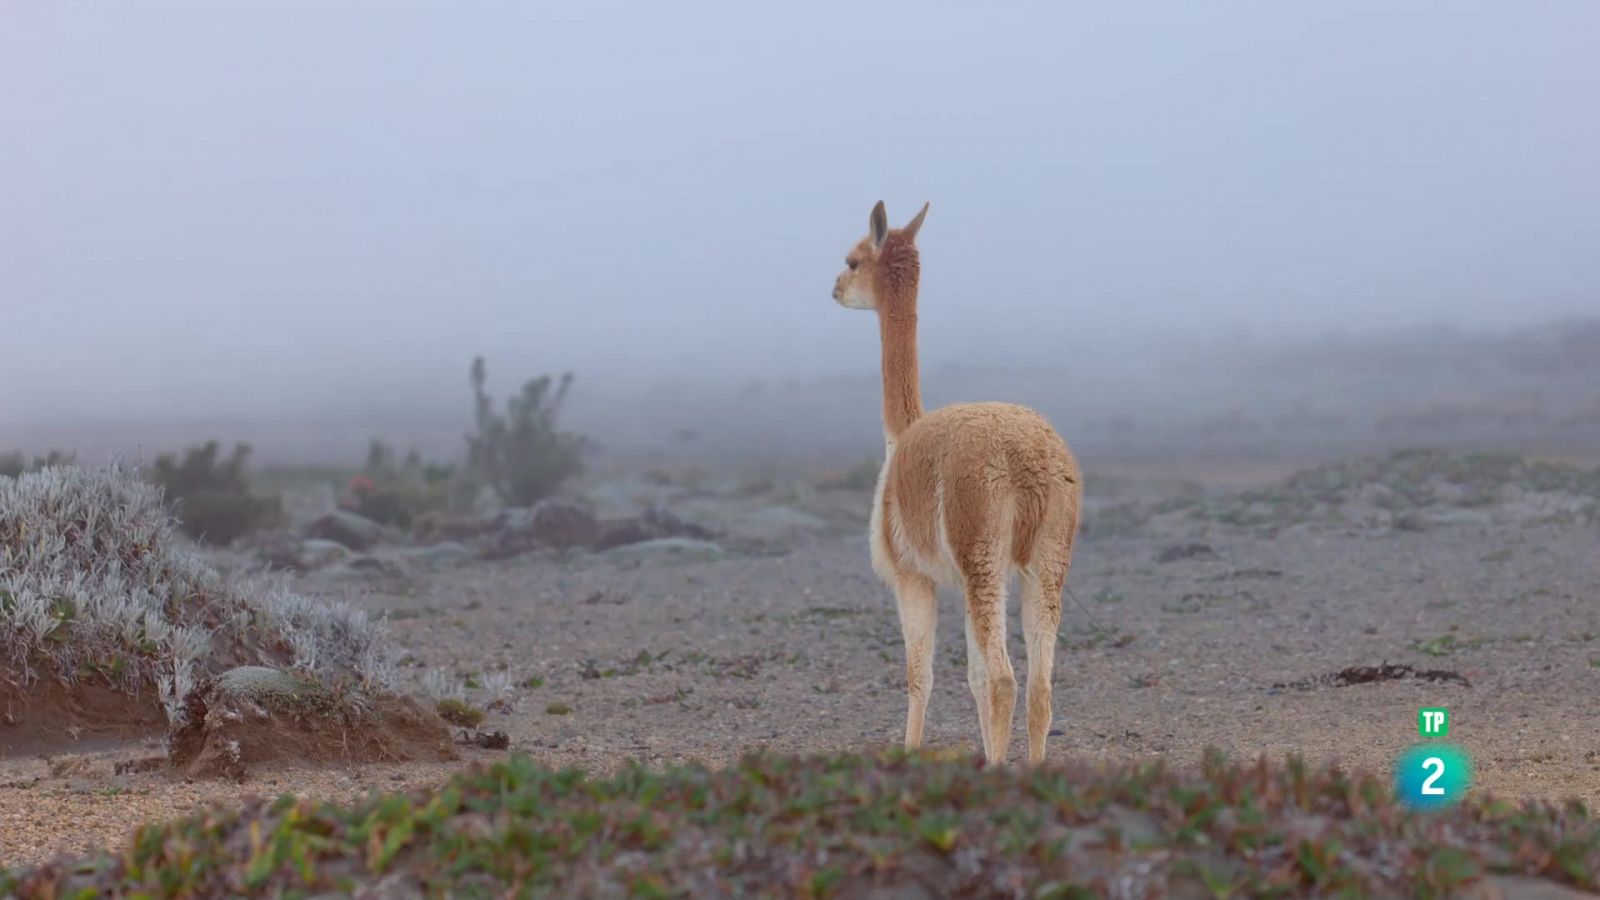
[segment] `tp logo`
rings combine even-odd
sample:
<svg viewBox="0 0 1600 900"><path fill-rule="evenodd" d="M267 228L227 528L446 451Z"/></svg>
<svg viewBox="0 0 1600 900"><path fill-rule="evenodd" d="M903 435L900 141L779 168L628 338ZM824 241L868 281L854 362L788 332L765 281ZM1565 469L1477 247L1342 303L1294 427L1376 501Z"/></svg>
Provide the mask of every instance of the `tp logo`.
<svg viewBox="0 0 1600 900"><path fill-rule="evenodd" d="M1396 764L1394 786L1397 799L1411 810L1435 810L1452 806L1463 798L1470 784L1472 772L1470 758L1464 750L1456 745L1435 742L1449 734L1449 711L1444 708L1421 708L1418 715L1418 729L1421 737L1435 741L1412 747L1403 754Z"/></svg>
<svg viewBox="0 0 1600 900"><path fill-rule="evenodd" d="M1444 708L1420 708L1419 713L1419 732L1423 738L1442 738L1448 736L1449 724L1448 710Z"/></svg>

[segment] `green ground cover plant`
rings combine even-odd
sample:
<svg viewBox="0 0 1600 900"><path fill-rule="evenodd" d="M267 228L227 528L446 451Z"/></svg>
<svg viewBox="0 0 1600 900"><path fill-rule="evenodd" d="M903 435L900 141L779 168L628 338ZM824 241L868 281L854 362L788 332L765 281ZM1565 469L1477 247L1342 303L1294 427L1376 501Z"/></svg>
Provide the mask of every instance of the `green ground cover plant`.
<svg viewBox="0 0 1600 900"><path fill-rule="evenodd" d="M1154 763L1108 767L987 768L971 757L892 754L797 757L757 755L718 771L690 765L657 771L635 766L608 778L543 768L522 754L464 773L434 791L374 796L349 806L280 797L143 827L123 849L0 874L0 893L27 897L312 895L382 888L395 895L516 896L861 896L881 887L901 896L1030 897L1158 896L1444 896L1489 877L1513 874L1581 888L1600 887L1600 828L1581 806L1511 805L1480 797L1441 814L1406 813L1379 779L1302 764L1234 763L1213 752L1195 771L1179 772Z"/></svg>

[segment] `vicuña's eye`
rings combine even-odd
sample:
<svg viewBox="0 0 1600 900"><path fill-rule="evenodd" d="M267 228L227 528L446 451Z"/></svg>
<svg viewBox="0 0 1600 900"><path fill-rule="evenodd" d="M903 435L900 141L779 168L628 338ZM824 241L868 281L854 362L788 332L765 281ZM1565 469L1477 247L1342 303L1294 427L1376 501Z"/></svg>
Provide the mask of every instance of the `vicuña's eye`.
<svg viewBox="0 0 1600 900"><path fill-rule="evenodd" d="M848 259L847 264L848 268L853 271L857 269L859 262L853 259Z"/></svg>

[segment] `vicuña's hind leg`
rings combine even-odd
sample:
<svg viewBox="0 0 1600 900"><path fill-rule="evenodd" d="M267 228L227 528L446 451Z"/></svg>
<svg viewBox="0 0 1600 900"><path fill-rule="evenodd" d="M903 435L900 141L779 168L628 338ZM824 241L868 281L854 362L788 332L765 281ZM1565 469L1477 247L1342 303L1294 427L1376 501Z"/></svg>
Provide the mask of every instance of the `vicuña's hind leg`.
<svg viewBox="0 0 1600 900"><path fill-rule="evenodd" d="M1061 615L1061 593L1065 578L1066 564L1049 565L1042 571L1023 569L1021 581L1021 612L1028 666L1026 688L1029 765L1036 765L1044 760L1046 740L1052 719L1052 671Z"/></svg>
<svg viewBox="0 0 1600 900"><path fill-rule="evenodd" d="M985 753L987 761L992 764L1003 763L1006 759L1015 709L1016 680L1005 642L1006 623L1003 575L996 570L968 575L966 590L967 613L971 621L974 641L981 656L988 696L978 698L981 724L985 702L988 707L988 722L985 731Z"/></svg>
<svg viewBox="0 0 1600 900"><path fill-rule="evenodd" d="M932 685L934 644L937 621L935 586L931 580L916 574L903 574L896 580L895 591L905 646L908 699L905 742L906 749L915 749L921 746L926 712Z"/></svg>
<svg viewBox="0 0 1600 900"><path fill-rule="evenodd" d="M990 719L991 707L986 669L983 654L978 642L973 618L969 611L965 616L966 649L968 672L968 681L977 709L980 728L980 739L986 753L989 747L990 735Z"/></svg>

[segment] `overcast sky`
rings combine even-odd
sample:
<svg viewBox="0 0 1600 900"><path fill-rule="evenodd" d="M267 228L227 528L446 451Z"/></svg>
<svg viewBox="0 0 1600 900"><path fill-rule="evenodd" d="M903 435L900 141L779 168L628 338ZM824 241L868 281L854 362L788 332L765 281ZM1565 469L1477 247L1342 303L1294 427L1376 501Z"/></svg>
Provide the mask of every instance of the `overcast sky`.
<svg viewBox="0 0 1600 900"><path fill-rule="evenodd" d="M881 197L898 224L927 199L922 310L925 360L1069 367L1075 350L1113 348L1146 335L1376 330L1436 322L1489 328L1600 309L1600 2L1192 2L1005 5L861 2L729 3L106 2L0 1L0 417L295 408L462 394L470 355L482 351L505 381L549 367L643 383L673 372L714 380L877 370L872 318L836 307L828 295L844 253Z"/></svg>

